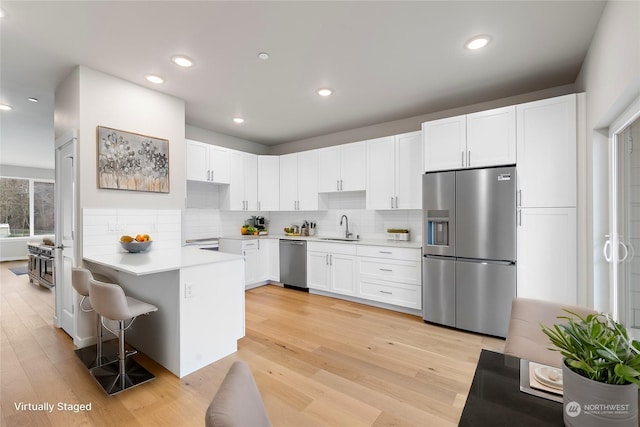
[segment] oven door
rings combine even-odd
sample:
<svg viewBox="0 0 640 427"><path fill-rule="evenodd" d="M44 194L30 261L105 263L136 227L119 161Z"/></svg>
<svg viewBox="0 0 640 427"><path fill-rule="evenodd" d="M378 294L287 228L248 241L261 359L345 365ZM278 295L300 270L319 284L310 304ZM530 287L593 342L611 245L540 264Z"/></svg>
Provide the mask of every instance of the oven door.
<svg viewBox="0 0 640 427"><path fill-rule="evenodd" d="M39 281L41 286L48 288L54 287L54 257L43 255L39 255L40 263L40 270Z"/></svg>
<svg viewBox="0 0 640 427"><path fill-rule="evenodd" d="M30 253L28 260L28 271L29 279L30 283L38 284L40 277L40 257L36 254Z"/></svg>

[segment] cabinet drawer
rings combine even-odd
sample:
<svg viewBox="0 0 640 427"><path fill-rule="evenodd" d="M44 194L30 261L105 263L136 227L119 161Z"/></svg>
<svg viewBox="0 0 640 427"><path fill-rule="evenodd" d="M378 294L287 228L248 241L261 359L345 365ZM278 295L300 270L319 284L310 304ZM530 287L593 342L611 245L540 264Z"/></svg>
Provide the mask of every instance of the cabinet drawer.
<svg viewBox="0 0 640 427"><path fill-rule="evenodd" d="M383 246L379 246L357 245L357 252L358 256L382 258L387 259L392 259L421 262L421 250L416 248L404 248Z"/></svg>
<svg viewBox="0 0 640 427"><path fill-rule="evenodd" d="M359 274L370 278L403 283L416 286L421 285L421 264L418 262L394 260L388 261L384 261L374 258L359 258Z"/></svg>
<svg viewBox="0 0 640 427"><path fill-rule="evenodd" d="M242 241L242 249L244 250L257 249L259 248L259 239L248 239Z"/></svg>
<svg viewBox="0 0 640 427"><path fill-rule="evenodd" d="M347 243L340 243L322 242L309 241L307 244L307 252L321 252L337 254L350 255L356 255L356 245Z"/></svg>
<svg viewBox="0 0 640 427"><path fill-rule="evenodd" d="M380 280L363 278L361 277L359 284L359 297L390 304L416 309L421 309L422 297L422 287L418 286L389 282Z"/></svg>

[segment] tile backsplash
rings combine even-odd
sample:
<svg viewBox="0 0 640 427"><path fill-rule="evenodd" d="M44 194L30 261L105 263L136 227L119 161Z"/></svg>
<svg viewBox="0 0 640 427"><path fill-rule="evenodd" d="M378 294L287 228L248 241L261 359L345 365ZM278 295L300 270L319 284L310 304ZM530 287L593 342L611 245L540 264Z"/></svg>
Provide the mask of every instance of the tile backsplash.
<svg viewBox="0 0 640 427"><path fill-rule="evenodd" d="M213 209L188 208L184 210L182 220L182 227L185 239L192 239L238 235L241 227L250 216L261 215L267 219L270 235L283 235L283 228L294 224L301 225L304 220L317 222L317 236L338 237L343 235L345 231L344 225L340 226L340 219L343 214L348 217L350 231L364 239L386 239L386 228L406 228L411 230L411 241L420 241L422 237L422 210L365 210L365 192L345 192L324 194L320 194L320 205L323 210L315 211L280 211L268 212L224 211Z"/></svg>
<svg viewBox="0 0 640 427"><path fill-rule="evenodd" d="M183 241L182 237L181 220L182 214L180 210L156 209L96 209L86 208L82 210L83 248L83 255L91 255L104 254L123 251L119 243L119 237L126 234L134 237L138 234L150 234L153 242L149 250L181 247Z"/></svg>

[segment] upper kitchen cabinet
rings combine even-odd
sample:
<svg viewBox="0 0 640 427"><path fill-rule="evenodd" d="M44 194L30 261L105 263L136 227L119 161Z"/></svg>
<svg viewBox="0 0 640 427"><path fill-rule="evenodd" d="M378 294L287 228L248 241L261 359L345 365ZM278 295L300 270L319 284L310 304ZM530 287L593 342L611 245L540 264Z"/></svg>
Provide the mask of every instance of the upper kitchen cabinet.
<svg viewBox="0 0 640 427"><path fill-rule="evenodd" d="M308 151L284 155L280 156L280 210L284 211L299 210L318 210L318 150Z"/></svg>
<svg viewBox="0 0 640 427"><path fill-rule="evenodd" d="M422 141L421 132L417 131L399 135L375 139L367 141L367 180L366 203L367 209L422 209L421 197L422 193Z"/></svg>
<svg viewBox="0 0 640 427"><path fill-rule="evenodd" d="M244 211L253 211L257 210L258 191L257 189L258 177L258 156L254 154L231 150L228 153L229 157L230 175L230 183L228 191L229 210Z"/></svg>
<svg viewBox="0 0 640 427"><path fill-rule="evenodd" d="M280 186L279 182L280 172L280 161L278 156L258 155L258 205L257 210L262 211L278 211L280 207Z"/></svg>
<svg viewBox="0 0 640 427"><path fill-rule="evenodd" d="M519 205L525 207L576 207L576 169L577 119L576 94L564 96L517 105L517 163L519 189L518 198Z"/></svg>
<svg viewBox="0 0 640 427"><path fill-rule="evenodd" d="M365 166L366 158L365 153L366 149L365 142L356 142L318 150L319 175L318 180L318 191L322 193L327 192L352 191L364 191L366 185Z"/></svg>
<svg viewBox="0 0 640 427"><path fill-rule="evenodd" d="M223 148L200 142L190 140L186 140L186 164L187 162L186 177L187 180L225 184L230 184L229 151Z"/></svg>
<svg viewBox="0 0 640 427"><path fill-rule="evenodd" d="M466 116L458 116L422 123L422 135L424 142L424 152L425 158L424 165L426 171L458 169L464 167L464 161L463 157L466 150Z"/></svg>
<svg viewBox="0 0 640 427"><path fill-rule="evenodd" d="M503 165L516 163L516 110L514 105L490 110L423 123L422 127L424 143L424 163L426 171L446 170Z"/></svg>

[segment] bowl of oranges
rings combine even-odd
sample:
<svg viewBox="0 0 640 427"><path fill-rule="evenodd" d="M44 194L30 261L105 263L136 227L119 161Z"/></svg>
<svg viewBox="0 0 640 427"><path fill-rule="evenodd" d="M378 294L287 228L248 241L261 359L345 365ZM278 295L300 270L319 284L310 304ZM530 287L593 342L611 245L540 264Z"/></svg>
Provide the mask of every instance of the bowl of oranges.
<svg viewBox="0 0 640 427"><path fill-rule="evenodd" d="M137 253L145 251L149 248L152 242L151 237L147 234L138 234L135 238L131 236L127 235L121 236L120 241L122 248L131 253Z"/></svg>

